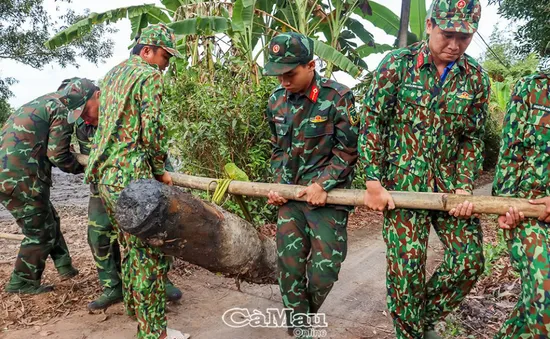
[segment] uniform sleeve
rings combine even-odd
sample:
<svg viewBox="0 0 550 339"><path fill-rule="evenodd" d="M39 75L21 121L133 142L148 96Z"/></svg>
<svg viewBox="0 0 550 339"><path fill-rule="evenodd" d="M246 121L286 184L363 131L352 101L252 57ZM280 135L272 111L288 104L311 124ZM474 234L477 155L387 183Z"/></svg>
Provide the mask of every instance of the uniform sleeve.
<svg viewBox="0 0 550 339"><path fill-rule="evenodd" d="M48 139L47 156L50 162L64 172L76 174L83 173L84 167L78 163L76 159L70 151L70 144L73 131L73 125L68 123L67 118L67 109L63 107L64 108L56 108L55 111L50 114L50 122Z"/></svg>
<svg viewBox="0 0 550 339"><path fill-rule="evenodd" d="M380 181L382 176L382 169L384 154L384 133L387 123L387 116L391 115L395 106L397 95L397 86L400 82L399 60L390 54L382 61L375 72L364 102L364 111L361 115L361 121L358 145L359 158L362 166L366 174L367 181Z"/></svg>
<svg viewBox="0 0 550 339"><path fill-rule="evenodd" d="M475 95L470 116L465 119L465 128L464 133L460 141L456 167L457 169L456 189L462 189L472 193L473 190L473 183L483 169L483 152L484 144L483 140L485 132L485 125L488 112L488 107L490 91L490 84L488 76L482 72L480 89Z"/></svg>
<svg viewBox="0 0 550 339"><path fill-rule="evenodd" d="M75 124L75 133L76 137L79 147L80 153L85 155L89 155L91 150L91 143L85 129L87 126L84 124L79 125Z"/></svg>
<svg viewBox="0 0 550 339"><path fill-rule="evenodd" d="M160 73L156 72L150 76L142 83L141 90L141 140L143 147L147 153L148 160L154 175L162 175L165 171L165 162L167 157L168 147L168 140L166 136L166 129L164 115L162 108L162 77Z"/></svg>
<svg viewBox="0 0 550 339"><path fill-rule="evenodd" d="M358 127L353 125L350 120L350 116L355 116L355 101L352 93L348 92L337 102L334 108L334 122L335 130L334 134L336 141L335 145L332 149L332 157L330 163L324 169L320 176L315 182L322 186L324 190L328 192L339 184L346 181L346 178L352 173L358 157L357 149Z"/></svg>
<svg viewBox="0 0 550 339"><path fill-rule="evenodd" d="M520 171L524 158L524 139L527 117L527 113L529 108L527 102L529 91L525 80L520 80L515 87L507 107L507 111L504 119L502 135L501 146L493 186L493 195L504 196L515 196L518 189L521 175Z"/></svg>
<svg viewBox="0 0 550 339"><path fill-rule="evenodd" d="M165 166L165 170L169 172L174 172L175 169L174 168L171 161L170 160L168 156L166 159Z"/></svg>
<svg viewBox="0 0 550 339"><path fill-rule="evenodd" d="M282 180L284 171L283 164L283 150L278 146L276 129L275 124L273 120L273 114L271 108L271 101L266 110L266 119L267 119L271 134L270 141L272 147L272 151L270 163L271 169L274 179L273 181L276 183L287 183Z"/></svg>

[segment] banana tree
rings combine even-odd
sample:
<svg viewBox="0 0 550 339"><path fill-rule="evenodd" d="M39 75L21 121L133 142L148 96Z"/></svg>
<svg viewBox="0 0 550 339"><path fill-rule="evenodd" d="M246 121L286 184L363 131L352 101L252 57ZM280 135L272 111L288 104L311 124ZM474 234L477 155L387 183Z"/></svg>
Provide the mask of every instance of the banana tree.
<svg viewBox="0 0 550 339"><path fill-rule="evenodd" d="M399 25L399 18L384 6L368 0L253 0L213 1L191 0L160 0L164 7L150 4L118 8L101 13L92 13L88 17L61 31L44 44L51 49L57 48L77 39L91 29L92 25L104 23L108 24L124 19L130 19L132 30L132 40L146 25L162 22L173 28L178 38L178 49L190 58L190 63L195 64L204 59L212 71L214 61L223 59L225 53L236 53L241 55L252 68L256 81L258 76L257 62L262 54L269 39L278 32L297 31L314 38L316 54L327 63L327 76L335 69L343 70L356 78L366 66L362 58L371 53L381 52L389 49L389 45L377 45L369 32L365 30L354 14L371 21L374 25L383 29L389 34L396 35ZM227 44L230 48L220 48L217 43Z"/></svg>

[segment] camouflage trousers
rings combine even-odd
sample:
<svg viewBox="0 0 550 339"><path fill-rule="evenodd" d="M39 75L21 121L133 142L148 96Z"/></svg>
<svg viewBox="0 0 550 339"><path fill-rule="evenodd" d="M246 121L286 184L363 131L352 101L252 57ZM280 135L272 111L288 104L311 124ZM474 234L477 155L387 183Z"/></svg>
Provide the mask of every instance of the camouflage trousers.
<svg viewBox="0 0 550 339"><path fill-rule="evenodd" d="M521 291L516 306L495 338L502 339L537 339L550 338L550 238L549 225L530 218L514 229L506 232L512 265L521 275Z"/></svg>
<svg viewBox="0 0 550 339"><path fill-rule="evenodd" d="M387 247L387 304L393 319L397 338L424 338L424 331L433 329L434 325L459 305L469 292L483 272L484 265L482 231L478 220L474 218L467 220L460 219L450 216L445 212L397 209L392 211L385 211L383 234ZM430 226L433 226L445 250L443 261L426 283L426 270L427 248Z"/></svg>
<svg viewBox="0 0 550 339"><path fill-rule="evenodd" d="M114 217L117 202L123 188L105 185L98 185L99 193L114 228L117 233L122 256L122 283L125 309L128 315L136 318L138 325L137 337L141 339L157 339L166 330L167 322L165 313L166 301L165 284L170 263L168 258L161 251L146 244L136 237L120 230Z"/></svg>
<svg viewBox="0 0 550 339"><path fill-rule="evenodd" d="M293 314L317 313L338 278L339 271L347 253L347 227L348 212L329 207L322 207L311 210L305 202L290 201L279 208L276 240L277 244L279 276L278 280L284 307L293 311L286 313L288 327L294 327L291 321Z"/></svg>
<svg viewBox="0 0 550 339"><path fill-rule="evenodd" d="M100 282L104 288L114 288L121 285L121 281L120 273L121 271L121 260L120 249L116 233L112 225L106 210L100 197L97 185L91 183L90 190L91 191L88 208L88 242L94 258L97 269Z"/></svg>
<svg viewBox="0 0 550 339"><path fill-rule="evenodd" d="M32 193L16 191L9 195L0 192L0 200L4 207L12 214L25 237L21 243L10 283L17 284L29 283L35 286L39 286L47 257L51 256L56 268L72 264L68 248L60 228L60 220L58 214L49 200L50 194L50 187L44 183L39 183L33 187Z"/></svg>

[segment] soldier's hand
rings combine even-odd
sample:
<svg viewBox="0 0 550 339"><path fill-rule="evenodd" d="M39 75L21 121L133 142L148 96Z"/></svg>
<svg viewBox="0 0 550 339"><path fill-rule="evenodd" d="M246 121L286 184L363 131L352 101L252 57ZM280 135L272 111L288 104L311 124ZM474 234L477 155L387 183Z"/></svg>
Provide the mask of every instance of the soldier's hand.
<svg viewBox="0 0 550 339"><path fill-rule="evenodd" d="M159 175L155 176L156 180L165 184L172 186L173 184L171 176L168 171L165 171L163 175Z"/></svg>
<svg viewBox="0 0 550 339"><path fill-rule="evenodd" d="M276 206L280 206L285 204L289 201L288 200L282 197L276 192L270 191L268 194L268 199L267 203Z"/></svg>
<svg viewBox="0 0 550 339"><path fill-rule="evenodd" d="M472 215L476 216L474 217L479 217L479 215L477 214L473 214L474 204L472 203L467 200L462 203L458 204L455 208L452 208L449 212L449 214L455 217L463 219L468 219L472 217ZM461 195L471 195L471 193L462 189L456 189L454 194Z"/></svg>
<svg viewBox="0 0 550 339"><path fill-rule="evenodd" d="M308 204L315 206L325 206L328 194L318 183L314 183L309 186L298 193L297 197L301 197L306 196Z"/></svg>
<svg viewBox="0 0 550 339"><path fill-rule="evenodd" d="M523 212L519 212L517 208L515 207L510 207L508 212L504 215L499 216L497 220L498 220L499 227L503 229L512 229L516 227L519 223L525 219Z"/></svg>
<svg viewBox="0 0 550 339"><path fill-rule="evenodd" d="M543 197L545 198L541 198L533 200L529 200L530 203L534 205L543 205L547 206L545 212L541 214L538 218L539 221L544 221L542 222L550 223L550 197Z"/></svg>
<svg viewBox="0 0 550 339"><path fill-rule="evenodd" d="M367 207L372 210L381 211L386 209L391 210L395 209L395 204L391 195L381 184L379 181L367 181L366 184L367 188L365 192L364 198L364 202Z"/></svg>

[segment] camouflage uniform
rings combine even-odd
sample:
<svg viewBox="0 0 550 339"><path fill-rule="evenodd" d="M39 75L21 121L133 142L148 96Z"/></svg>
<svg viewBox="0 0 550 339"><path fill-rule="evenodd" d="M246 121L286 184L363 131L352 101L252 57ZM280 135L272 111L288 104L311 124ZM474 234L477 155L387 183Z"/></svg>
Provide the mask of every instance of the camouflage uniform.
<svg viewBox="0 0 550 339"><path fill-rule="evenodd" d="M114 288L121 287L121 282L120 275L121 269L120 264L121 262L120 249L114 230L99 194L98 188L98 184L90 183L90 196L88 208L88 224L87 237L96 265L100 282L104 288ZM75 134L77 138L81 154L89 155L91 149L92 143L97 127L87 123L80 118L76 123L76 127Z"/></svg>
<svg viewBox="0 0 550 339"><path fill-rule="evenodd" d="M533 199L541 198L550 195L550 74L541 73L521 79L515 87L505 116L500 157L497 165L493 191L493 195ZM495 338L550 338L550 241L549 224L533 219L524 220L515 228L506 232L512 264L521 275L522 287L517 305Z"/></svg>
<svg viewBox="0 0 550 339"><path fill-rule="evenodd" d="M96 265L100 282L104 288L115 288L121 285L120 274L121 270L120 263L121 262L120 249L117 239L116 233L110 221L100 196L97 184L90 183L90 196L88 208L88 243L91 249ZM84 120L80 119L75 124L76 128L75 133L79 146L81 154L89 155L97 126L86 123ZM174 171L168 158L165 167L167 171Z"/></svg>
<svg viewBox="0 0 550 339"><path fill-rule="evenodd" d="M357 155L358 116L355 111L353 93L342 84L320 77L316 72L312 83L304 94L289 93L280 85L270 97L267 110L267 117L272 133L271 141L273 148L271 163L276 183L306 185L317 183L326 191L336 188L350 187ZM279 281L284 306L298 313L317 312L337 279L341 265L346 256L348 207L338 206L313 207L304 202L290 201L279 208L277 238ZM276 36L270 44L270 62L266 64L265 73L271 75L286 73L301 63L306 63L313 58L313 41L298 34L293 33ZM288 326L292 326L289 313L287 317Z"/></svg>
<svg viewBox="0 0 550 339"><path fill-rule="evenodd" d="M138 338L158 338L166 329L165 305L166 301L165 286L169 260L159 249L148 246L136 237L121 231L114 218L116 203L123 188L133 180L148 179L164 174L168 144L161 101L163 81L162 74L156 66L149 64L138 55L132 55L129 59L114 67L104 78L101 98L99 124L86 171L86 181L99 184L99 192L112 224L117 232L123 258L122 267L122 275L124 298L127 313L138 318ZM170 54L180 56L175 49L175 37L173 31L162 24L148 26L143 30L137 44L160 46Z"/></svg>
<svg viewBox="0 0 550 339"><path fill-rule="evenodd" d="M78 79L70 84L64 91L51 93L38 98L24 105L11 115L2 130L0 137L0 157L2 161L0 200L15 218L24 236L10 281L6 289L10 292L18 292L39 293L41 277L47 257L51 256L58 271L63 275L72 276L79 273L72 267L68 249L60 229L60 221L56 211L49 200L51 183L51 167L55 166L68 173L82 173L83 168L72 155L69 148L72 131L72 126L67 120L69 109L80 111L93 93L96 87L87 79Z"/></svg>
<svg viewBox="0 0 550 339"><path fill-rule="evenodd" d="M368 181L379 181L388 190L422 192L454 192L457 188L472 192L474 181L481 169L484 128L490 84L487 76L473 58L464 55L448 66L442 75L438 74L427 42L421 42L388 54L378 67L365 101L365 112L361 117L361 131L359 135L359 148L360 158ZM424 333L433 330L433 325L456 307L468 293L483 271L482 231L477 219L464 220L453 217L444 212L397 209L385 212L383 236L387 245L387 304L394 321L397 338L424 338ZM468 33L478 25L480 7L476 0L436 1L431 15L442 29L458 26L448 22L453 15L466 20L473 15L467 11L473 11L477 18L474 22L461 22L462 32ZM443 261L426 284L426 251L430 226L434 227L445 249ZM461 7L465 12L442 13L450 4L451 8Z"/></svg>

